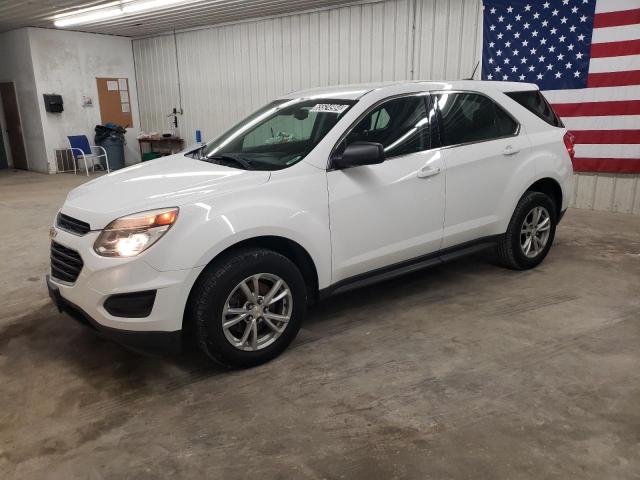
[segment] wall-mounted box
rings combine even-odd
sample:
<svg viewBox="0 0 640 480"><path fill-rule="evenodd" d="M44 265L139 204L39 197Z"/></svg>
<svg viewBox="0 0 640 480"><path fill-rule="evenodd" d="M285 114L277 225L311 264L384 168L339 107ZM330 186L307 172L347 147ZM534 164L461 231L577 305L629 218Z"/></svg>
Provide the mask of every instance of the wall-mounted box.
<svg viewBox="0 0 640 480"><path fill-rule="evenodd" d="M59 113L63 111L63 101L61 95L53 94L44 94L45 110L52 113Z"/></svg>

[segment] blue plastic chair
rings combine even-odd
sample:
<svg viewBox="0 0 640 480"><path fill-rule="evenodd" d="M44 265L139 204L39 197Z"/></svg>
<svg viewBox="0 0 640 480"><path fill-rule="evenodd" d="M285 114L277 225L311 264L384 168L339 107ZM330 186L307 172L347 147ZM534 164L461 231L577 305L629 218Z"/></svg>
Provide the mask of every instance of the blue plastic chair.
<svg viewBox="0 0 640 480"><path fill-rule="evenodd" d="M105 159L106 168L108 174L110 171L107 153L103 147L90 145L86 135L74 135L72 136L67 136L69 144L69 147L76 162L74 162L74 174L76 171L76 164L81 159L83 160L87 176L89 176L87 159L91 161L93 170L95 173L95 161L101 158ZM97 153L102 150L102 155Z"/></svg>

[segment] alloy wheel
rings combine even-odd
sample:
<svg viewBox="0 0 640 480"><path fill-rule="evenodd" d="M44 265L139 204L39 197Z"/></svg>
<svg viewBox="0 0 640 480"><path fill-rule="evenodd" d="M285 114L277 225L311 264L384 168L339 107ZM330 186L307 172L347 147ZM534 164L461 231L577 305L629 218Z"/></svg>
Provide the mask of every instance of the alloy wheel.
<svg viewBox="0 0 640 480"><path fill-rule="evenodd" d="M521 227L520 238L520 244L522 251L527 258L534 258L540 254L546 246L549 240L551 225L551 218L547 209L541 206L535 206L525 217Z"/></svg>
<svg viewBox="0 0 640 480"><path fill-rule="evenodd" d="M258 351L272 344L285 331L293 311L293 298L290 289L285 281L277 275L266 273L258 273L246 278L235 287L227 299L222 314L222 323L224 335L233 346L244 351Z"/></svg>

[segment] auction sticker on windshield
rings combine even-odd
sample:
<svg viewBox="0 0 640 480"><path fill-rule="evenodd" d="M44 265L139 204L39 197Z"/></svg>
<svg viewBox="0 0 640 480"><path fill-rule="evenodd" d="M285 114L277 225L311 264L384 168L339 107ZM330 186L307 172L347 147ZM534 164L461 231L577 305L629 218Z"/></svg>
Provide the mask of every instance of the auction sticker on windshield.
<svg viewBox="0 0 640 480"><path fill-rule="evenodd" d="M335 113L339 114L345 111L350 105L332 104L317 104L309 111L312 112Z"/></svg>

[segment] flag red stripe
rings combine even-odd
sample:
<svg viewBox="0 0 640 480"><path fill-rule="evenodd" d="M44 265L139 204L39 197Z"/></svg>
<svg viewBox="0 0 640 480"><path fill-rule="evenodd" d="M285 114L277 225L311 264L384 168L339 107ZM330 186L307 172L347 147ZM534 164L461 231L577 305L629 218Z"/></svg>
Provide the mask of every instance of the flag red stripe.
<svg viewBox="0 0 640 480"><path fill-rule="evenodd" d="M603 13L599 13L595 15L593 27L596 28L600 28L629 25L639 23L640 23L640 9L630 9L632 10L616 11Z"/></svg>
<svg viewBox="0 0 640 480"><path fill-rule="evenodd" d="M640 70L634 70L632 71L615 72L595 73L590 73L588 76L588 81L587 83L589 88L598 87L619 86L640 85Z"/></svg>
<svg viewBox="0 0 640 480"><path fill-rule="evenodd" d="M613 173L640 173L640 159L602 158L574 158L573 163L574 172L590 172Z"/></svg>
<svg viewBox="0 0 640 480"><path fill-rule="evenodd" d="M576 144L640 144L640 130L572 130Z"/></svg>
<svg viewBox="0 0 640 480"><path fill-rule="evenodd" d="M599 58L632 55L640 54L640 39L630 40L619 42L614 42L596 43L591 45L591 58Z"/></svg>
<svg viewBox="0 0 640 480"><path fill-rule="evenodd" d="M636 115L640 115L640 100L630 100L628 101L589 102L577 103L551 104L557 114L563 117L601 116Z"/></svg>

